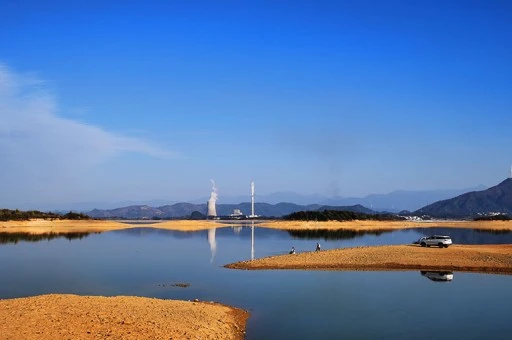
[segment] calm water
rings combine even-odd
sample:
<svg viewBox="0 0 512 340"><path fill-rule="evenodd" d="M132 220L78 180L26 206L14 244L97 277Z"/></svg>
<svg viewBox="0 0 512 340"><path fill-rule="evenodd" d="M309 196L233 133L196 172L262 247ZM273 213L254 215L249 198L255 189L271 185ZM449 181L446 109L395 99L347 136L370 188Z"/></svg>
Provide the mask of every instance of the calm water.
<svg viewBox="0 0 512 340"><path fill-rule="evenodd" d="M254 239L250 227L228 228L197 232L181 232L142 228L87 235L78 234L67 238L37 239L27 240L4 235L0 238L0 298L8 298L53 293L70 293L84 295L132 295L172 299L195 299L217 301L250 310L251 314L247 327L247 339L341 339L390 339L431 338L433 334L422 330L436 328L435 338L494 339L508 339L512 330L510 319L512 312L512 277L504 275L485 275L454 272L452 281L433 281L444 276L416 271L398 272L261 271L247 271L224 269L224 264L241 260L286 253L293 245L298 252L314 250L316 242L320 242L323 249L369 245L411 243L423 235L438 234L451 234L454 243L512 243L512 233L492 233L449 229L407 230L376 234L333 233L321 232L306 234L259 228L254 228ZM175 283L189 283L188 288L174 287ZM433 247L432 251L443 251Z"/></svg>

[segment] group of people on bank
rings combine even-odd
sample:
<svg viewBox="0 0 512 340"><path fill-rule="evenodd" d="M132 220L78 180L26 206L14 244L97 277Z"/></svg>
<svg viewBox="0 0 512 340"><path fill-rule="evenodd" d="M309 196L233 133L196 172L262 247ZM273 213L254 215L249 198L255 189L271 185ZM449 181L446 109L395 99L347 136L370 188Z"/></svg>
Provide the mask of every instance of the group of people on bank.
<svg viewBox="0 0 512 340"><path fill-rule="evenodd" d="M317 241L316 246L315 252L316 251L320 251L321 249L321 247L319 243ZM295 254L296 252L294 247L292 245L291 251L290 249L289 254Z"/></svg>

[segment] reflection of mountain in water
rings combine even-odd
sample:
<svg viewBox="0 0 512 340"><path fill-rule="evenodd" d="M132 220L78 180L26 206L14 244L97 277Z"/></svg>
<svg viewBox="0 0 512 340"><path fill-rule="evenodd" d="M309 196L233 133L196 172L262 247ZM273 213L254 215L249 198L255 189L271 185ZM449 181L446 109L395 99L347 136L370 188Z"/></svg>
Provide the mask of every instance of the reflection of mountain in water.
<svg viewBox="0 0 512 340"><path fill-rule="evenodd" d="M438 282L449 282L453 280L453 272L449 271L420 271L421 275L433 281Z"/></svg>
<svg viewBox="0 0 512 340"><path fill-rule="evenodd" d="M362 231L340 230L316 229L318 230L288 230L289 235L295 238L304 239L317 239L322 238L325 240L329 240L352 239L357 237L361 237L365 235L373 235L378 236L387 232L389 233L393 231Z"/></svg>
<svg viewBox="0 0 512 340"><path fill-rule="evenodd" d="M150 227L137 227L133 228L123 229L112 231L112 233L119 233L124 235L137 237L150 236L168 236L176 238L183 238L183 239L196 237L198 231L179 231L163 229L156 228Z"/></svg>
<svg viewBox="0 0 512 340"><path fill-rule="evenodd" d="M65 238L69 240L81 239L87 236L92 233L86 232L60 233L55 233L33 234L20 232L16 233L8 233L0 232L0 244L7 244L12 243L16 244L21 241L30 242L37 242L45 240L50 240L58 238ZM95 232L95 234L99 234L101 232Z"/></svg>

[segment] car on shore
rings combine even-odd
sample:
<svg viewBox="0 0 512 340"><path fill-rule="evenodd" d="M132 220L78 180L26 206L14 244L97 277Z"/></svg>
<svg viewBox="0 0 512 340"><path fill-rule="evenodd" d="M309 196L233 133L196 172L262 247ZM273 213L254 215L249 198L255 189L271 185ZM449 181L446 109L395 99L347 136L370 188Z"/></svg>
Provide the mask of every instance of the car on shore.
<svg viewBox="0 0 512 340"><path fill-rule="evenodd" d="M415 243L420 245L423 247L437 246L441 248L446 248L451 245L452 245L452 241L450 236L442 235L431 235L433 236L428 236L422 237L417 241L413 243Z"/></svg>

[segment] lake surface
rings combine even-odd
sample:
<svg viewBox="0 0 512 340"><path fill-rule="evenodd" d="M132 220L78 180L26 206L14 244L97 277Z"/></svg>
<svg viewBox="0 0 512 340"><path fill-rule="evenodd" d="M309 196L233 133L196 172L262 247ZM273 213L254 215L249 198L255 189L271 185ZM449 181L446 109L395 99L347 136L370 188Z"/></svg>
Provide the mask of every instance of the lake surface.
<svg viewBox="0 0 512 340"><path fill-rule="evenodd" d="M0 299L52 293L68 293L84 295L131 295L172 299L216 301L246 309L251 313L247 326L247 339L372 339L449 338L482 339L509 339L512 329L512 276L463 273L422 273L418 271L394 272L267 271L250 271L226 269L223 265L231 262L287 253L293 245L298 252L313 251L317 241L326 249L367 245L398 244L412 243L421 236L435 234L449 234L455 243L477 244L484 243L512 243L512 233L491 233L460 229L434 228L360 234L341 232L294 233L257 227L244 226L221 228L197 232L181 232L147 228L138 228L87 235L79 234L66 237L40 238L0 234ZM172 286L179 283L191 284L185 288ZM424 329L435 329L435 335Z"/></svg>

